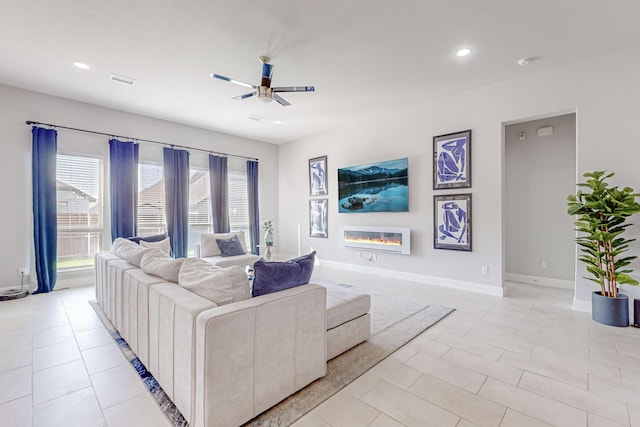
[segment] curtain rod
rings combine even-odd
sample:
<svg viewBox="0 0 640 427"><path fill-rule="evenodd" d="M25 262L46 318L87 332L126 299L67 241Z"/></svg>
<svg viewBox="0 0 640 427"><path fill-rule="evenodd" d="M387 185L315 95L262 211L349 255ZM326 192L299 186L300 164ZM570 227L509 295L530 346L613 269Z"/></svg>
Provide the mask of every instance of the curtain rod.
<svg viewBox="0 0 640 427"><path fill-rule="evenodd" d="M204 152L211 154L248 159L248 160L257 161L260 159L250 157L225 153L185 146L158 141L119 135L114 134L69 127L65 126L32 121L26 121L26 125L41 125L80 132L102 135L110 137L127 139L130 140L150 143L173 147Z"/></svg>

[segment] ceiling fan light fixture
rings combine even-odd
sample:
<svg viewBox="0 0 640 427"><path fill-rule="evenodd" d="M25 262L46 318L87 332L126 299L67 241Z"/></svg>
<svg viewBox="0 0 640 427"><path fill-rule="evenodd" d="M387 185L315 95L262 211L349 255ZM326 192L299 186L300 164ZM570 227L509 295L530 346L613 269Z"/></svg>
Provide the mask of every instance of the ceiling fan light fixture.
<svg viewBox="0 0 640 427"><path fill-rule="evenodd" d="M257 95L259 100L266 103L272 102L273 98L273 92L271 88L269 87L263 86L259 86L257 89Z"/></svg>

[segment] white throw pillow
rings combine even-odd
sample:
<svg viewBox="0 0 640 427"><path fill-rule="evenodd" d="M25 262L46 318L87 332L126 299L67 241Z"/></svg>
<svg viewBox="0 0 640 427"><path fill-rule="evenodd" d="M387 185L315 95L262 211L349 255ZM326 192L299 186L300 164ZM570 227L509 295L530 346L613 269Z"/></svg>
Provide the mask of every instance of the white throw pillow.
<svg viewBox="0 0 640 427"><path fill-rule="evenodd" d="M170 238L168 237L164 239L156 242L149 242L142 240L140 240L140 246L144 247L145 248L150 248L159 249L166 253L170 255L171 251L170 240Z"/></svg>
<svg viewBox="0 0 640 427"><path fill-rule="evenodd" d="M183 263L178 276L178 285L214 302L219 306L248 299L250 296L250 286L248 277L244 270L238 266L234 266L227 268L221 268L198 258L188 258Z"/></svg>
<svg viewBox="0 0 640 427"><path fill-rule="evenodd" d="M112 243L111 247L111 251L116 255L118 255L118 251L119 253L121 247L130 245L132 243L136 244L135 243L125 238L116 238Z"/></svg>
<svg viewBox="0 0 640 427"><path fill-rule="evenodd" d="M139 267L142 257L147 250L147 249L127 239L121 238L117 238L112 245L112 252L119 257L125 260L131 264Z"/></svg>
<svg viewBox="0 0 640 427"><path fill-rule="evenodd" d="M247 253L247 248L246 250L244 231L237 231L239 232L225 233L219 233L205 234L207 233L201 235L201 242L200 257L204 258L206 257L221 256L221 252L216 240L219 239L229 239L236 235L245 253Z"/></svg>
<svg viewBox="0 0 640 427"><path fill-rule="evenodd" d="M162 278L170 282L178 283L179 272L185 260L185 258L174 259L162 250L155 248L149 248L142 257L140 265L141 268L145 273L154 275Z"/></svg>

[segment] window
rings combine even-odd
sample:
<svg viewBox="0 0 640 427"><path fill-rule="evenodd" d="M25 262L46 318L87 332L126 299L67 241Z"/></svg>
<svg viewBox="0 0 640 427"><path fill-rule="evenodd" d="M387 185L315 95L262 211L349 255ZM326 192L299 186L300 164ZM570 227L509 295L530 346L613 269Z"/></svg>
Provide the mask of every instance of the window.
<svg viewBox="0 0 640 427"><path fill-rule="evenodd" d="M165 195L162 165L146 163L139 163L138 176L138 235L145 236L163 233L167 231L165 209Z"/></svg>
<svg viewBox="0 0 640 427"><path fill-rule="evenodd" d="M102 218L102 160L95 158L58 154L56 174L57 220L58 233L57 238L57 270L67 270L88 267L92 267L94 263L94 255L102 250L103 223Z"/></svg>
<svg viewBox="0 0 640 427"><path fill-rule="evenodd" d="M201 242L201 233L212 233L212 215L210 197L210 188L209 171L200 169L190 169L190 175L189 198L189 239L188 256L195 256L195 246Z"/></svg>
<svg viewBox="0 0 640 427"><path fill-rule="evenodd" d="M247 186L247 177L245 172L229 171L228 176L229 207L230 232L244 231L246 248L250 249L249 222L248 193Z"/></svg>

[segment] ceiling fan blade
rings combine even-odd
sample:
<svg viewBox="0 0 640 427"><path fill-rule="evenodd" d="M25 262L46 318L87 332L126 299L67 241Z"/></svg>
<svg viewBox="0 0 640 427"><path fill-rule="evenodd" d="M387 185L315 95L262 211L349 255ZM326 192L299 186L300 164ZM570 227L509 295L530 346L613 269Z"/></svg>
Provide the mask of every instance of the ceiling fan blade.
<svg viewBox="0 0 640 427"><path fill-rule="evenodd" d="M262 73L261 86L263 86L270 87L271 83L273 69L273 65L269 64L265 62L264 64L263 62Z"/></svg>
<svg viewBox="0 0 640 427"><path fill-rule="evenodd" d="M277 102L283 106L287 106L291 105L290 103L283 98L276 94L273 94L272 98L277 101Z"/></svg>
<svg viewBox="0 0 640 427"><path fill-rule="evenodd" d="M256 95L258 93L256 92L251 92L246 94L234 97L232 98L235 99L240 100L248 98Z"/></svg>
<svg viewBox="0 0 640 427"><path fill-rule="evenodd" d="M210 76L213 78L221 79L222 80L242 86L250 88L256 89L255 85L250 84L240 81L224 76L214 73L213 72Z"/></svg>
<svg viewBox="0 0 640 427"><path fill-rule="evenodd" d="M272 88L273 92L314 92L316 87L312 86L290 86L288 87L276 87Z"/></svg>

